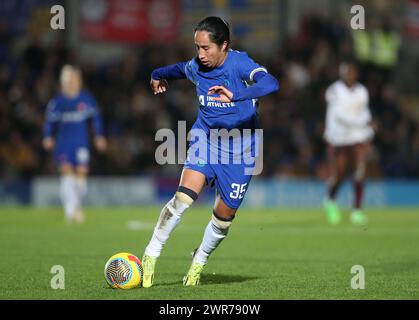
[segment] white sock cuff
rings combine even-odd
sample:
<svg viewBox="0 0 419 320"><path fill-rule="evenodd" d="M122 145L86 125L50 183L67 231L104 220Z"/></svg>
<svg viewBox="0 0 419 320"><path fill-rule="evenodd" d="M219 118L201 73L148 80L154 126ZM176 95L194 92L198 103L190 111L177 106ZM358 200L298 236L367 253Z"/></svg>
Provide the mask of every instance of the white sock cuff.
<svg viewBox="0 0 419 320"><path fill-rule="evenodd" d="M176 192L175 196L168 202L167 207L173 215L181 215L184 211L190 207L194 200L187 195L181 192Z"/></svg>
<svg viewBox="0 0 419 320"><path fill-rule="evenodd" d="M214 225L220 229L227 229L231 226L232 220L223 220L219 219L213 212L212 218L211 220Z"/></svg>
<svg viewBox="0 0 419 320"><path fill-rule="evenodd" d="M175 198L179 201L186 205L191 206L194 201L194 199L190 197L190 196L185 193L178 191L175 194Z"/></svg>

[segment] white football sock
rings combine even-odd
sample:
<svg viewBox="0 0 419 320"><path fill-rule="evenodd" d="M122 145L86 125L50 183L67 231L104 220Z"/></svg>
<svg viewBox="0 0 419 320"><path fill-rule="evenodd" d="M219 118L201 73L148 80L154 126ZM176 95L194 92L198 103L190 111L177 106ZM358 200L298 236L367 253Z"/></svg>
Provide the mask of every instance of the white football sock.
<svg viewBox="0 0 419 320"><path fill-rule="evenodd" d="M162 249L164 245L168 239L171 233L176 227L180 221L183 213L193 202L194 200L187 195L181 192L176 192L176 194L163 208L160 214L159 219L153 233L152 238L149 243L145 250L145 255L153 257L159 257L161 253Z"/></svg>
<svg viewBox="0 0 419 320"><path fill-rule="evenodd" d="M76 179L77 191L78 196L80 205L82 205L83 201L83 200L87 194L87 181L86 177L82 177L78 176Z"/></svg>
<svg viewBox="0 0 419 320"><path fill-rule="evenodd" d="M66 175L62 175L60 179L60 191L62 204L64 208L65 214L66 219L70 220L74 217L75 213L79 206L79 198L77 193L76 178L72 175L68 174Z"/></svg>
<svg viewBox="0 0 419 320"><path fill-rule="evenodd" d="M211 220L208 224L205 230L204 235L202 242L197 251L193 259L193 263L206 264L209 256L218 246L228 233L229 228L231 224L231 221L224 221L219 219L213 215Z"/></svg>

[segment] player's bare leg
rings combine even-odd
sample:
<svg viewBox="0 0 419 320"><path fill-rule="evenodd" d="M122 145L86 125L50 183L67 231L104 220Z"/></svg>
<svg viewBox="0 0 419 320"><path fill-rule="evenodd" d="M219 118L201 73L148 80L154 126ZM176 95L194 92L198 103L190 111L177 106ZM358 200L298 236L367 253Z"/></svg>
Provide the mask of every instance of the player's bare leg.
<svg viewBox="0 0 419 320"><path fill-rule="evenodd" d="M76 182L75 173L74 167L70 163L65 163L60 166L60 191L61 199L64 209L66 222L69 223L75 221L76 212L78 207L79 207Z"/></svg>
<svg viewBox="0 0 419 320"><path fill-rule="evenodd" d="M357 144L354 148L355 171L353 177L354 200L354 204L350 219L352 223L362 225L367 225L368 220L362 210L362 203L364 187L365 175L366 167L367 155L370 149L370 143L363 144Z"/></svg>
<svg viewBox="0 0 419 320"><path fill-rule="evenodd" d="M75 221L78 223L83 223L85 219L85 217L82 206L84 197L86 196L87 192L87 183L88 167L85 165L80 165L76 167L76 183L79 207L77 209L75 215Z"/></svg>
<svg viewBox="0 0 419 320"><path fill-rule="evenodd" d="M155 263L157 259L160 255L163 247L169 237L180 221L185 210L189 208L196 199L204 186L205 182L205 176L201 173L197 171L189 169L184 169L180 179L179 187L174 197L163 207L153 233L151 240L145 250L142 260L144 270L143 287L151 287L153 283Z"/></svg>
<svg viewBox="0 0 419 320"><path fill-rule="evenodd" d="M334 225L338 224L341 220L341 214L337 203L336 202L336 198L338 190L343 180L345 175L346 165L346 156L342 149L338 151L333 147L328 145L328 157L330 170L331 174L328 183L328 188L327 197L324 201L324 206L326 211L326 215L329 223Z"/></svg>
<svg viewBox="0 0 419 320"><path fill-rule="evenodd" d="M210 255L219 245L223 239L227 236L231 223L235 216L237 209L234 209L227 206L218 193L217 194L212 217L205 230L203 239L199 247L193 251L192 256L193 260L188 272L183 281L185 286L195 286L199 284L201 273Z"/></svg>

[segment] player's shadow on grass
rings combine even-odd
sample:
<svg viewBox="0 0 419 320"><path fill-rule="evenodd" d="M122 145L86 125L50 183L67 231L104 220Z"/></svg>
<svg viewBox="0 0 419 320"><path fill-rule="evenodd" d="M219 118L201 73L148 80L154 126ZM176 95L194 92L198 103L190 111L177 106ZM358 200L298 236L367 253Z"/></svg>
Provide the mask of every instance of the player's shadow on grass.
<svg viewBox="0 0 419 320"><path fill-rule="evenodd" d="M201 286L213 284L217 284L236 283L245 282L257 279L259 279L258 277L244 276L239 275L215 274L216 275L210 274L203 274L201 277L199 286L200 285ZM164 286L177 285L182 284L182 280L179 281L162 283L161 284L157 284L154 286ZM179 278L182 279L182 277Z"/></svg>
<svg viewBox="0 0 419 320"><path fill-rule="evenodd" d="M208 274L203 274L201 277L200 283L203 284L219 284L232 283L236 283L245 282L253 280L258 279L258 277L244 276L240 275L222 274L214 274L216 275Z"/></svg>

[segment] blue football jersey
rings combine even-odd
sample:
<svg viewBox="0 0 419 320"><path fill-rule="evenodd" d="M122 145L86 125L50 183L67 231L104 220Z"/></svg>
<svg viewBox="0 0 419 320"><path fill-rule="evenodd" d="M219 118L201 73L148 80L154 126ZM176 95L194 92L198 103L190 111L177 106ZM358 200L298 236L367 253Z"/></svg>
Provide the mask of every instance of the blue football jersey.
<svg viewBox="0 0 419 320"><path fill-rule="evenodd" d="M156 69L152 72L151 78L155 80L168 79L189 79L196 87L196 91L200 106L197 119L190 132L188 153L183 167L200 172L205 176L207 183L214 183L225 204L231 208L238 208L244 197L253 174L259 174L261 169L256 160L262 153L263 133L255 129L259 128L257 117L258 98L279 89L279 83L274 77L270 76L265 68L255 62L244 52L229 50L227 56L222 65L215 68L208 68L202 65L197 57L187 62L178 63ZM209 88L217 85L225 87L233 93L233 101L226 103L213 100L216 95L208 95Z"/></svg>
<svg viewBox="0 0 419 320"><path fill-rule="evenodd" d="M257 109L258 103L257 99L230 102L226 103L214 101L213 96L207 94L210 87L217 85L221 85L234 92L250 86L253 80L253 76L260 71L268 72L265 68L252 60L246 53L230 49L224 62L221 66L210 69L206 68L195 58L187 62L185 66L185 73L187 78L196 85L196 91L200 105L198 116L194 127L206 130L210 129L257 128Z"/></svg>
<svg viewBox="0 0 419 320"><path fill-rule="evenodd" d="M54 136L56 139L56 149L64 147L69 148L74 147L89 147L89 120L92 120L95 135L103 135L102 120L96 102L87 92L81 91L79 95L73 98L69 98L61 94L59 94L50 100L47 107L45 119L44 132L44 137L50 137Z"/></svg>

